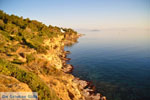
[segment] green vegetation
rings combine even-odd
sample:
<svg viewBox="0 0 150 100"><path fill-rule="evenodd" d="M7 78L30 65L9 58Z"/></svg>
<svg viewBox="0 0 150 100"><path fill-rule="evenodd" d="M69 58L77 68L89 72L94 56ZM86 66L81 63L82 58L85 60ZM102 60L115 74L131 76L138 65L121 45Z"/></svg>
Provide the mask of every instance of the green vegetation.
<svg viewBox="0 0 150 100"><path fill-rule="evenodd" d="M16 65L6 61L7 60L4 60L0 59L0 74L2 74L15 77L17 79L20 81L25 83L29 85L28 86L32 89L32 91L38 92L39 99L42 100L59 100L55 93L54 92L54 91L49 89L49 88L38 76L31 72L26 71L20 68L18 68L20 67Z"/></svg>
<svg viewBox="0 0 150 100"><path fill-rule="evenodd" d="M35 58L33 54L28 54L27 56L26 54L27 62L28 63L29 63L34 60L35 60Z"/></svg>
<svg viewBox="0 0 150 100"><path fill-rule="evenodd" d="M61 28L54 26L56 27L50 26L52 25L47 26L44 24L35 20L30 20L29 18L23 19L23 17L19 17L14 15L9 15L0 10L0 34L1 34L7 38L9 40L13 41L17 41L22 44L26 45L31 48L33 48L39 52L37 53L46 53L47 47L43 46L43 43L45 39L54 38L52 37L57 37L59 35L69 34L67 35L76 34L78 33L74 31L75 30L65 28ZM65 33L62 33L61 30L62 29Z"/></svg>
<svg viewBox="0 0 150 100"><path fill-rule="evenodd" d="M31 90L38 93L39 100L59 100L54 91L45 83L44 82L38 75L38 73L43 74L41 75L57 76L61 76L61 72L55 68L50 66L51 65L46 62L38 59L37 55L49 53L48 52L50 48L48 47L50 46L44 45L44 40L51 39L52 41L54 37L57 37L62 35L66 38L61 41L65 41L70 39L71 35L77 35L77 32L71 29L64 28L60 28L55 26L51 26L51 25L47 26L44 24L35 20L30 20L29 18L23 19L23 17L19 17L15 15L9 15L0 10L0 74L2 74L14 77L20 81L27 84Z"/></svg>

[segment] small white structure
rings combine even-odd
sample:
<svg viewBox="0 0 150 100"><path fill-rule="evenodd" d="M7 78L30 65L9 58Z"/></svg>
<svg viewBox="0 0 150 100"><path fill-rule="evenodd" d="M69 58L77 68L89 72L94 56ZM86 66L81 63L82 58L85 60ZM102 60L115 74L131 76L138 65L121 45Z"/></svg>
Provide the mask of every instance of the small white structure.
<svg viewBox="0 0 150 100"><path fill-rule="evenodd" d="M66 33L65 32L62 28L61 31L62 33Z"/></svg>

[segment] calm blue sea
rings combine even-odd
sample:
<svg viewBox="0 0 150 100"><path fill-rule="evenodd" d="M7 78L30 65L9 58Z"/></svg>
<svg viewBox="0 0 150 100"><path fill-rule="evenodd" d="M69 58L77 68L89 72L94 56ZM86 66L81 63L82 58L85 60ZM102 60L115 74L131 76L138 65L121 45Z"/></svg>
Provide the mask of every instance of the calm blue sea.
<svg viewBox="0 0 150 100"><path fill-rule="evenodd" d="M82 79L90 81L96 86L97 91L106 96L108 100L150 100L150 32L145 30L113 30L91 31L85 31L87 30L81 31L80 29L79 33L81 33L86 34L80 38L79 37L79 42L70 47L66 47L65 49L71 51L71 54L67 56L72 59L68 62L74 66L74 69L72 74Z"/></svg>

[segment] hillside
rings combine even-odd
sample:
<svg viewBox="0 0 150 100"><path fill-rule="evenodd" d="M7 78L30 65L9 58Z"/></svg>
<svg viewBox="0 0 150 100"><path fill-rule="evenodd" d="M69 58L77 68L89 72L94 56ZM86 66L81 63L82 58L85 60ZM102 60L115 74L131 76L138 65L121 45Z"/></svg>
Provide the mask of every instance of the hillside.
<svg viewBox="0 0 150 100"><path fill-rule="evenodd" d="M67 51L64 51L64 46L69 45L75 43L80 35L75 31L71 29L64 28L60 28L55 26L50 26L52 25L47 26L44 24L35 20L30 20L29 18L23 19L23 17L19 17L15 15L9 15L0 10L0 76L2 80L0 80L0 92L28 92L32 91L34 92L38 92L38 96L39 100L87 100L84 93L90 93L88 92L83 93L83 88L87 85L86 81L84 86L80 86L79 82L74 76L67 73L72 69L71 65L65 63L67 59L66 57ZM97 99L88 99L91 100L99 100ZM82 84L85 81L80 81Z"/></svg>

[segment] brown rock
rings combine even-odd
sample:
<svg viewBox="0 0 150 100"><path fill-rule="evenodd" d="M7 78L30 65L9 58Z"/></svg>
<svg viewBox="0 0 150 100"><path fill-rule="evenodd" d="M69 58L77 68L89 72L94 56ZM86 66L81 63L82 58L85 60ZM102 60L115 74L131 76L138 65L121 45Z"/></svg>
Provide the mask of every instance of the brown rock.
<svg viewBox="0 0 150 100"><path fill-rule="evenodd" d="M62 68L63 72L67 73L72 72L73 68L74 67L70 64L66 64L63 68L63 70Z"/></svg>
<svg viewBox="0 0 150 100"><path fill-rule="evenodd" d="M89 83L86 81L78 79L80 78L75 78L73 81L78 84L80 89L84 89Z"/></svg>
<svg viewBox="0 0 150 100"><path fill-rule="evenodd" d="M100 99L102 100L106 100L106 97L104 96Z"/></svg>
<svg viewBox="0 0 150 100"><path fill-rule="evenodd" d="M32 91L28 86L28 85L19 81L15 78L10 76L2 75L0 75L0 80L1 78L0 83L0 92L32 92Z"/></svg>
<svg viewBox="0 0 150 100"><path fill-rule="evenodd" d="M69 51L65 51L65 54L70 54L72 52Z"/></svg>

